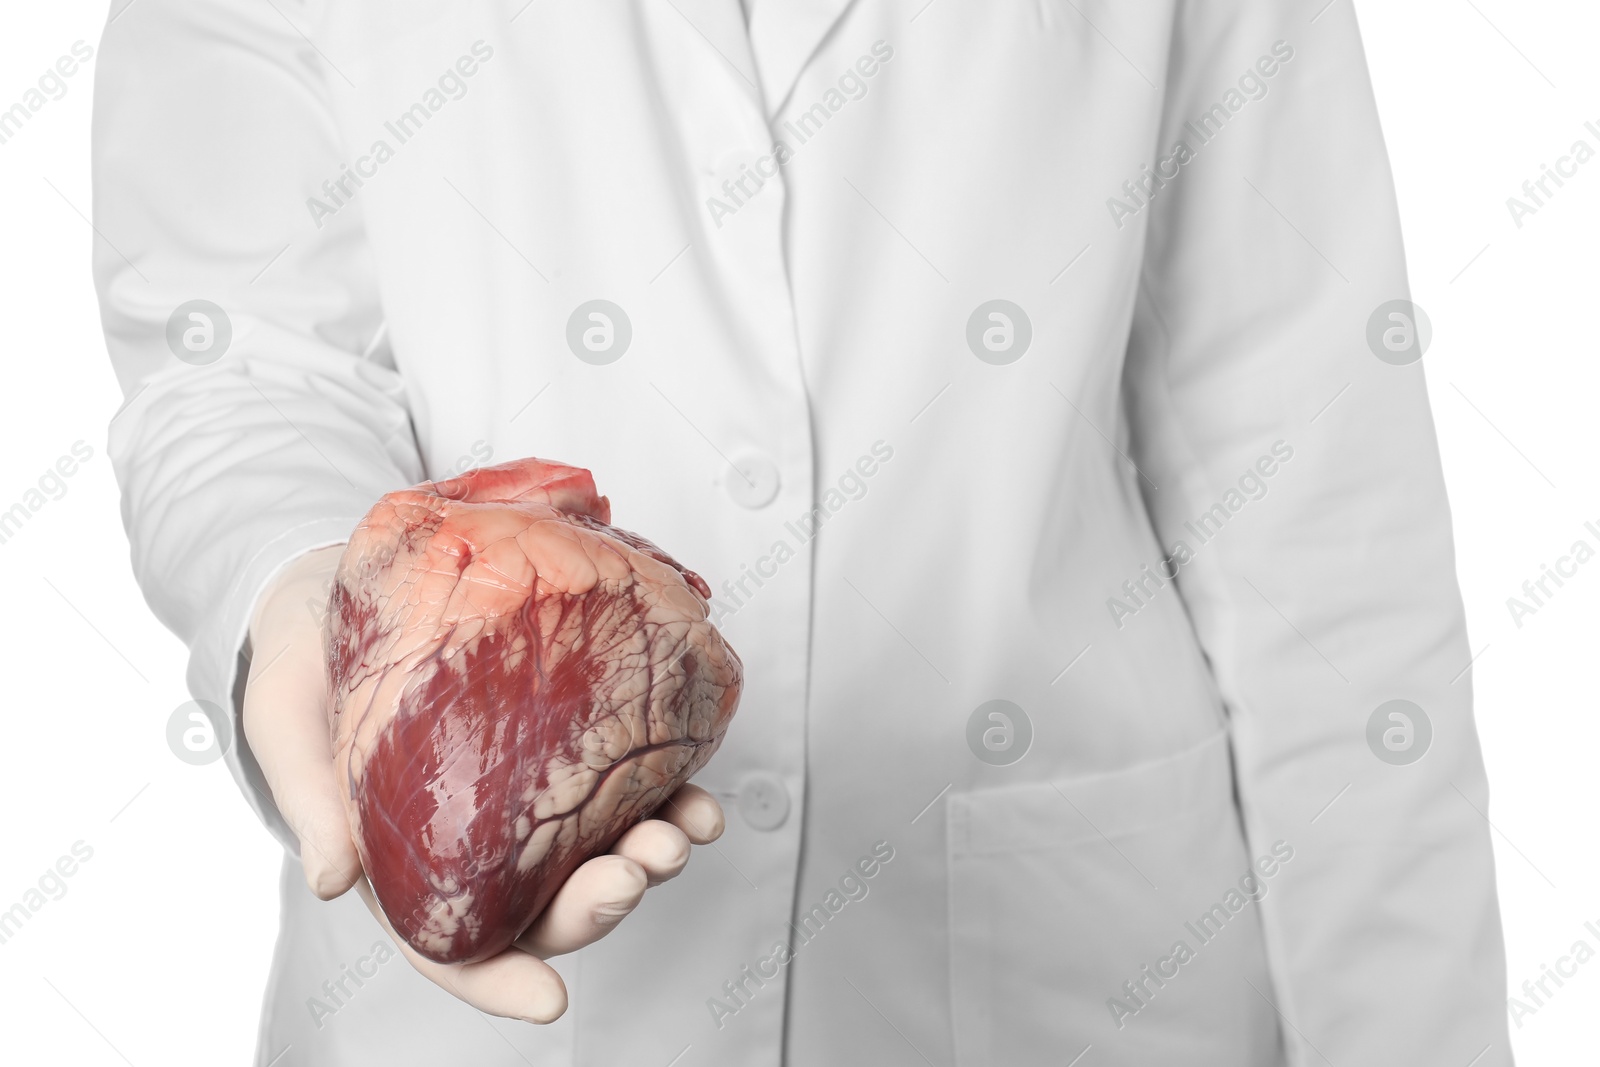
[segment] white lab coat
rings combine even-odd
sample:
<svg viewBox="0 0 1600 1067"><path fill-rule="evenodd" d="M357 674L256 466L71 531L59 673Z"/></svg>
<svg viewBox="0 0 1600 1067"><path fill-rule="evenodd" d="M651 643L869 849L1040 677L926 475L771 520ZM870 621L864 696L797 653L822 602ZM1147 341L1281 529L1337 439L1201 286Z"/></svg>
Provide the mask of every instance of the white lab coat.
<svg viewBox="0 0 1600 1067"><path fill-rule="evenodd" d="M110 351L129 400L110 429L136 571L158 616L191 644L194 693L232 707L249 610L263 584L297 552L341 540L381 492L491 459L536 455L591 467L617 516L707 576L748 685L726 744L698 780L726 798L729 831L603 942L562 961L572 1010L547 1029L479 1016L408 970L355 898L315 902L290 858L283 876L283 928L261 1028L260 1061L282 1064L1123 1064L1508 1064L1501 939L1448 511L1420 365L1376 358L1368 318L1407 290L1391 180L1351 6L1242 0L769 0L745 24L738 1L141 0L110 23L101 50L95 119L97 272ZM1424 708L1433 732L1424 759L1394 766L1368 746L1369 716L1396 697ZM232 338L221 357L173 355L167 318L197 297L225 310ZM229 758L258 814L284 832L242 743Z"/></svg>

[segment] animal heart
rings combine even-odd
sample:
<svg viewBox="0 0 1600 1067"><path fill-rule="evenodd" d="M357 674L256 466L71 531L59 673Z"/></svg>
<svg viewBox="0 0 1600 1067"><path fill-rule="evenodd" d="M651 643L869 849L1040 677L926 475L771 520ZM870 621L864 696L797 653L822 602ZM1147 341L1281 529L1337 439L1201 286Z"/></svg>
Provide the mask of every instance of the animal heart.
<svg viewBox="0 0 1600 1067"><path fill-rule="evenodd" d="M508 947L534 920L573 871L655 810L714 754L739 703L742 663L708 619L709 586L651 542L610 525L610 508L586 470L529 458L385 495L357 527L341 561L330 601L326 636L334 759L362 865L395 932L427 959L452 963L479 961Z"/></svg>

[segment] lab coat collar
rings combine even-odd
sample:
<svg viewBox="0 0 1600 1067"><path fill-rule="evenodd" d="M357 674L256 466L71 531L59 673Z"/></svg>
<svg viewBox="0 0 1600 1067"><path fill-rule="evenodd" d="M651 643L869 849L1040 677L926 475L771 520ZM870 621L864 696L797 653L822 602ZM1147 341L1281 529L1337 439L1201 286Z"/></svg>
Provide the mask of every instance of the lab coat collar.
<svg viewBox="0 0 1600 1067"><path fill-rule="evenodd" d="M690 34L703 47L709 48L713 59L726 69L733 80L751 101L759 105L762 91L757 74L757 63L751 48L750 34L746 26L741 0L669 0L677 15L668 18L681 18Z"/></svg>
<svg viewBox="0 0 1600 1067"><path fill-rule="evenodd" d="M749 36L756 59L770 120L782 111L802 71L854 0L756 0L750 17ZM733 17L738 18L738 0L726 0Z"/></svg>

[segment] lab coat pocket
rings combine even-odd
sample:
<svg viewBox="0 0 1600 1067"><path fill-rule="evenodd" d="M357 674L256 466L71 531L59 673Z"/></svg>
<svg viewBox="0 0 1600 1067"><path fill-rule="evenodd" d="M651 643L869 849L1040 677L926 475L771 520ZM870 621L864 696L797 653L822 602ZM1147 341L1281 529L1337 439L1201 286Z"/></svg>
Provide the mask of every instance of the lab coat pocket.
<svg viewBox="0 0 1600 1067"><path fill-rule="evenodd" d="M1093 1064L1183 1063L1192 1067L1274 1067L1282 1062L1262 941L1259 901L1292 849L1287 841L1257 866L1245 849L1234 803L1227 735L1221 733L1186 752L1109 774L1018 785L951 796L947 812L952 1025L958 1067L1000 1067L1069 1062L1093 1045Z"/></svg>

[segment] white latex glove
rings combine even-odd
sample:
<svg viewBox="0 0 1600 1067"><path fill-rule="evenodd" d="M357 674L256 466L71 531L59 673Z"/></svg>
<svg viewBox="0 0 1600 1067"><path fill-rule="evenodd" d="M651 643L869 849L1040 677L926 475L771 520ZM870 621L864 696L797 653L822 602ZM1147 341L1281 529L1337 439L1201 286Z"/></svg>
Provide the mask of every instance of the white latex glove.
<svg viewBox="0 0 1600 1067"><path fill-rule="evenodd" d="M331 750L321 612L344 546L337 545L310 552L291 563L263 595L251 621L252 660L243 709L243 729L281 814L300 842L302 863L310 889L323 900L336 898L354 886L414 968L453 995L487 1013L539 1023L553 1022L567 1010L567 992L559 974L543 960L576 950L601 938L639 904L646 889L676 876L688 861L691 844L707 844L721 835L725 816L713 795L694 785L685 785L661 808L661 817L644 820L624 834L608 854L586 861L563 885L543 914L511 948L487 960L465 965L438 964L415 953L393 931L364 875L337 785Z"/></svg>

